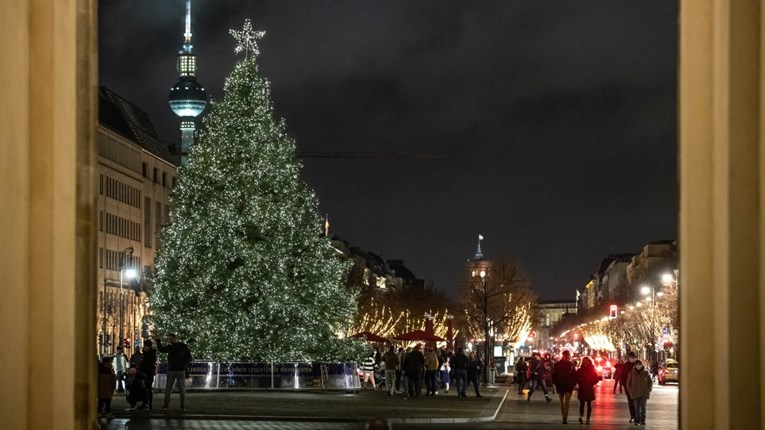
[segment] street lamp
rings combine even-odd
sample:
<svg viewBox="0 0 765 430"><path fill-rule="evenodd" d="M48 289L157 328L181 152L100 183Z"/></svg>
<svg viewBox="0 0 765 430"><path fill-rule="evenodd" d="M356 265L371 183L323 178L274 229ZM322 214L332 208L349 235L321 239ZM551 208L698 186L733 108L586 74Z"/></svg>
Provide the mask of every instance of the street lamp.
<svg viewBox="0 0 765 430"><path fill-rule="evenodd" d="M490 328L488 312L488 299L486 279L487 275L486 270L481 270L477 273L474 269L470 275L474 278L478 278L482 291L484 328L484 363L485 381L489 383L489 356ZM478 294L477 288L473 290Z"/></svg>
<svg viewBox="0 0 765 430"><path fill-rule="evenodd" d="M123 284L123 278L126 277L129 279L135 278L136 272L134 268L125 268L125 256L132 257L134 250L132 246L131 246L124 249L120 254L120 263L119 267L120 271L120 314L119 345L122 345L124 337L123 327L124 329L124 307Z"/></svg>

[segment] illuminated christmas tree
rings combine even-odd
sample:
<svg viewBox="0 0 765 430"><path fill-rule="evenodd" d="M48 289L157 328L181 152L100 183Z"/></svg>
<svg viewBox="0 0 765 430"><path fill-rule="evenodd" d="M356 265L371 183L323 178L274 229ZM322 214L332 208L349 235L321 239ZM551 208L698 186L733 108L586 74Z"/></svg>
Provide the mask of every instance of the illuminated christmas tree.
<svg viewBox="0 0 765 430"><path fill-rule="evenodd" d="M285 133L285 122L274 117L268 81L260 76L256 61L258 53L256 41L265 34L253 31L248 19L241 31L230 31L239 42L235 51L245 53L225 83L223 101L214 102L188 158L188 165L181 168L179 184L173 195L173 223L161 232L162 248L158 257L155 287L151 299L155 330L160 333L176 332L189 341L195 357L222 360L312 361L357 358L362 344L356 340L338 337L352 322L356 306L355 296L340 284L346 267L322 232L316 196L299 177L300 164L295 157L295 142Z"/></svg>

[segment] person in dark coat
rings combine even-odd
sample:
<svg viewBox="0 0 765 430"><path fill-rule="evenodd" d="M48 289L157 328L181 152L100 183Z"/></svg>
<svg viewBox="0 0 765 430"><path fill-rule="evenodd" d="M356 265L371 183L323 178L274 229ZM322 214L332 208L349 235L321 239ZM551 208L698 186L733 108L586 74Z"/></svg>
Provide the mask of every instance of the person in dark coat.
<svg viewBox="0 0 765 430"><path fill-rule="evenodd" d="M153 393L152 389L154 380L157 357L156 351L153 347L153 342L150 340L145 340L143 348L142 359L138 368L138 371L144 380L145 394L145 399L143 404L138 408L151 410L153 406Z"/></svg>
<svg viewBox="0 0 765 430"><path fill-rule="evenodd" d="M530 401L531 396L539 385L541 385L547 402L552 400L549 396L548 389L545 380L546 368L545 363L538 352L533 354L532 359L529 365L531 372L530 382L531 382L530 390L527 396L527 401Z"/></svg>
<svg viewBox="0 0 765 430"><path fill-rule="evenodd" d="M458 347L457 352L451 359L451 366L454 372L458 398L467 397L465 393L467 385L467 378L468 358L464 353L462 347Z"/></svg>
<svg viewBox="0 0 765 430"><path fill-rule="evenodd" d="M479 382L482 365L481 361L476 355L475 351L471 351L468 357L468 363L467 372L468 384L472 383L475 391L476 397L482 397L479 391Z"/></svg>
<svg viewBox="0 0 765 430"><path fill-rule="evenodd" d="M636 414L635 409L635 405L633 399L629 390L627 387L627 381L633 368L634 364L637 359L637 354L633 351L628 352L628 360L624 364L621 371L620 383L624 389L628 404L630 414L630 418L629 422L634 422Z"/></svg>
<svg viewBox="0 0 765 430"><path fill-rule="evenodd" d="M167 353L167 366L165 390L164 403L162 409L167 410L170 404L170 399L173 387L177 381L180 398L180 409L184 412L186 405L186 391L185 387L186 373L186 368L193 360L191 353L187 345L179 340L176 334L169 334L170 345L162 345L161 338L157 336L155 339L159 352Z"/></svg>
<svg viewBox="0 0 765 430"><path fill-rule="evenodd" d="M623 360L619 359L614 366L615 370L613 378L614 382L613 389L613 394L615 394L618 386L619 392L622 393L623 391L623 386L621 383L622 367L623 369L624 364Z"/></svg>
<svg viewBox="0 0 765 430"><path fill-rule="evenodd" d="M597 374L596 370L589 357L584 357L581 366L576 372L575 378L578 386L579 412L580 413L579 422L589 424L592 411L592 403L595 399L595 387L600 379ZM583 421L585 404L587 408L586 417L586 421Z"/></svg>
<svg viewBox="0 0 765 430"><path fill-rule="evenodd" d="M523 389L526 383L526 376L527 364L524 357L520 357L515 365L516 377L516 381L518 384L518 394L521 395L523 394Z"/></svg>
<svg viewBox="0 0 765 430"><path fill-rule="evenodd" d="M109 419L113 418L111 411L111 404L117 380L112 364L112 357L106 356L101 359L98 369L98 376L97 380L98 384L98 410L99 416L104 416Z"/></svg>
<svg viewBox="0 0 765 430"><path fill-rule="evenodd" d="M574 365L571 361L571 356L570 351L564 350L562 354L562 359L555 363L553 367L552 378L553 383L559 396L561 409L562 422L566 425L569 409L570 401L576 382Z"/></svg>
<svg viewBox="0 0 765 430"><path fill-rule="evenodd" d="M419 397L421 390L423 375L424 364L425 362L424 356L420 350L420 346L419 344L414 347L414 350L409 353L406 359L406 375L409 380L409 393L410 397Z"/></svg>
<svg viewBox="0 0 765 430"><path fill-rule="evenodd" d="M634 421L636 425L640 424L645 426L646 414L646 404L652 390L652 379L648 370L644 368L640 360L636 360L629 374L626 387L632 397L635 404L635 414Z"/></svg>

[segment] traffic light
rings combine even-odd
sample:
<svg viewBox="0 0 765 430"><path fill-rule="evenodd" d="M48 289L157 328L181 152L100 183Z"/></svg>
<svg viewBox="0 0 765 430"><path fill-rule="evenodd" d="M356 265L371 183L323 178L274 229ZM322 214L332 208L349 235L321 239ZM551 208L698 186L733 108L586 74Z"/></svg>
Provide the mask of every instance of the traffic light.
<svg viewBox="0 0 765 430"><path fill-rule="evenodd" d="M130 348L131 346L131 339L129 338L124 338L123 341L123 346L126 348Z"/></svg>
<svg viewBox="0 0 765 430"><path fill-rule="evenodd" d="M618 310L618 306L616 305L611 305L610 308L610 312L609 317L612 318L612 319L617 317Z"/></svg>

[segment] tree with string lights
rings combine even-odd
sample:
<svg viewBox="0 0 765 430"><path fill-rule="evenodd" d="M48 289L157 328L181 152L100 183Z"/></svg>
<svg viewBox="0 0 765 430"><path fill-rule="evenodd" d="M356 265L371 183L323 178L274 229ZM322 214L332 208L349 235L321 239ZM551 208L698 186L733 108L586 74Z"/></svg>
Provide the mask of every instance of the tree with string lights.
<svg viewBox="0 0 765 430"><path fill-rule="evenodd" d="M347 267L337 256L328 238L321 234L321 219L315 194L299 177L300 165L295 156L295 144L285 131L285 122L274 115L268 81L260 75L257 63L258 51L257 42L265 33L252 31L250 21L246 19L243 30L230 32L238 41L235 52L245 54L225 81L223 101L214 101L188 159L188 164L179 170L180 181L173 194L173 223L162 230L154 290L150 298L156 332L161 333L176 332L189 341L196 357L217 360L313 361L355 359L360 356L364 343L343 336L353 322L356 304L354 295L343 287L341 280Z"/></svg>

